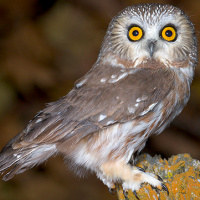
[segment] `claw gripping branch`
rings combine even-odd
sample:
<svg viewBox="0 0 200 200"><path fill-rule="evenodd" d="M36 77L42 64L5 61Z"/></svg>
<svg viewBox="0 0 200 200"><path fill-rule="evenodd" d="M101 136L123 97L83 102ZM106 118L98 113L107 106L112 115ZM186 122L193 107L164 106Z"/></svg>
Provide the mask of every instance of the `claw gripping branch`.
<svg viewBox="0 0 200 200"><path fill-rule="evenodd" d="M138 199L142 200L151 199L155 200L159 199L161 200L184 199L188 200L195 199L200 199L200 161L193 159L187 154L181 154L173 156L167 160L163 159L159 156L152 157L148 154L144 154L139 157L137 165L139 167L150 173L157 174L163 181L163 186L161 190L156 189L147 184L143 184L141 188L137 191L130 191L126 192L124 197L124 192L119 184L116 186L118 198L120 200L138 200Z"/></svg>

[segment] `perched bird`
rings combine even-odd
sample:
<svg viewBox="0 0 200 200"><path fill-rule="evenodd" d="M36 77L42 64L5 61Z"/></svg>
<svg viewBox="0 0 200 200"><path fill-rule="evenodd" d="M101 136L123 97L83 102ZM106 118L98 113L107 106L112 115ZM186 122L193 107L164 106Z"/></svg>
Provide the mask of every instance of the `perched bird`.
<svg viewBox="0 0 200 200"><path fill-rule="evenodd" d="M65 96L56 102L50 103L31 120L23 131L9 141L0 154L0 172L10 170L2 179L9 180L15 175L43 162L55 154L63 154L67 161L78 170L84 168L95 172L98 178L102 180L111 190L116 182L121 182L124 190L137 191L144 181L159 189L166 189L162 181L156 176L129 164L131 157L143 149L148 138L153 134L160 134L172 120L178 115L189 100L190 92L190 85L192 81L197 60L197 43L193 25L186 14L175 6L158 4L140 4L128 7L119 13L110 23L101 48L97 61L89 72L76 82L74 88Z"/></svg>

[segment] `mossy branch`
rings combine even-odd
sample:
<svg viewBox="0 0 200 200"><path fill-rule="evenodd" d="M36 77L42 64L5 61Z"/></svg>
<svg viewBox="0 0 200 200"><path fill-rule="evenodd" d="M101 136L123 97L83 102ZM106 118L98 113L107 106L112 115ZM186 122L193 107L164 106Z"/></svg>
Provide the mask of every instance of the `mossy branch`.
<svg viewBox="0 0 200 200"><path fill-rule="evenodd" d="M173 156L167 160L162 158L157 155L153 157L147 154L144 154L140 156L136 165L142 168L146 171L160 176L163 180L169 191L169 196L166 191L153 188L148 184L144 183L140 190L137 191L137 195L140 200L145 200L149 199L158 200L156 199L162 200L166 200L182 199L191 200L200 199L200 161L193 159L187 154L181 154ZM119 200L138 200L134 194L129 190L127 197L124 196L122 188L119 184L117 187L117 194Z"/></svg>

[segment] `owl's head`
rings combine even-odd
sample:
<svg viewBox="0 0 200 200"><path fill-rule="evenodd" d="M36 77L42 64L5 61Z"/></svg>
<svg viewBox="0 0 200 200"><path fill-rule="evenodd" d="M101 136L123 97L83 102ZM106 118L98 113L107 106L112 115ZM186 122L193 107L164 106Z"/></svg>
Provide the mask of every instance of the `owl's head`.
<svg viewBox="0 0 200 200"><path fill-rule="evenodd" d="M153 59L163 61L165 60L169 62L181 62L189 59L196 63L197 55L197 43L194 31L194 27L186 14L179 9L171 5L153 4L140 4L138 5L134 5L127 8L118 14L111 22L104 40L100 56L106 57L109 53L127 61L133 62L137 60L142 61L149 59Z"/></svg>

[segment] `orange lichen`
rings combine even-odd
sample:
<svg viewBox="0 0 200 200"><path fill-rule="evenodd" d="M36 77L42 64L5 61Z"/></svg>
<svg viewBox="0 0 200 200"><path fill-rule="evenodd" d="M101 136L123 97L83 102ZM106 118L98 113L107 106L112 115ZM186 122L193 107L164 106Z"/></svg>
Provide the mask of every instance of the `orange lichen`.
<svg viewBox="0 0 200 200"><path fill-rule="evenodd" d="M154 189L149 185L145 183L142 186L137 192L137 196L138 196L140 200L145 199L157 199L164 200L177 199L182 200L200 199L200 161L195 160L191 158L189 154L180 154L172 157L167 160L163 159L159 156L152 157L147 154L139 156L141 157L138 160L137 166L141 167L147 171L151 173L158 174L164 181L164 183L167 187L169 191L169 195L167 195L167 192L163 190ZM118 189L118 196L119 200L125 200L122 189L121 187L116 187L120 189ZM135 200L137 199L133 193L129 191L127 196L129 200Z"/></svg>

